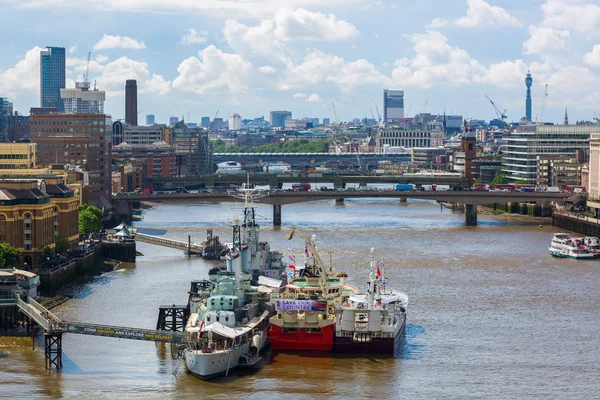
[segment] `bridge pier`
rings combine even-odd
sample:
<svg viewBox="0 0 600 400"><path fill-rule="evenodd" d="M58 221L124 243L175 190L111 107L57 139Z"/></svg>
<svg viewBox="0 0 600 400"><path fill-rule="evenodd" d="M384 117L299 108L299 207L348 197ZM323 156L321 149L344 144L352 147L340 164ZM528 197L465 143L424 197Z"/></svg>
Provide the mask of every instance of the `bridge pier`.
<svg viewBox="0 0 600 400"><path fill-rule="evenodd" d="M407 198L405 197L401 197L400 200L401 203L405 203L407 202ZM441 205L441 202L440 203Z"/></svg>
<svg viewBox="0 0 600 400"><path fill-rule="evenodd" d="M180 332L184 332L185 327L188 317L188 310L186 305L177 305L173 304L172 306L164 305L160 306L156 329L157 330Z"/></svg>
<svg viewBox="0 0 600 400"><path fill-rule="evenodd" d="M277 204L273 205L273 226L281 226L281 206L280 204Z"/></svg>
<svg viewBox="0 0 600 400"><path fill-rule="evenodd" d="M477 226L477 205L467 204L465 204L465 220L466 226Z"/></svg>
<svg viewBox="0 0 600 400"><path fill-rule="evenodd" d="M344 204L344 200L346 199L342 198L336 198L335 201L336 205L342 205Z"/></svg>
<svg viewBox="0 0 600 400"><path fill-rule="evenodd" d="M62 370L62 332L45 332L44 335L45 349L45 353L46 369L52 369L53 366L58 370Z"/></svg>

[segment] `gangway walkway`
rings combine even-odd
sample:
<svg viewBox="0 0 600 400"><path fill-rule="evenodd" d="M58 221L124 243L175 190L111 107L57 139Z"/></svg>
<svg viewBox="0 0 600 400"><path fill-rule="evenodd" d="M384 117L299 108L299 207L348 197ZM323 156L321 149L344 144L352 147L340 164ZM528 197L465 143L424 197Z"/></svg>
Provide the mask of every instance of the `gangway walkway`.
<svg viewBox="0 0 600 400"><path fill-rule="evenodd" d="M137 241L149 243L163 246L173 248L184 250L190 254L202 254L203 246L195 243L179 241L162 237L149 235L137 232L134 237Z"/></svg>
<svg viewBox="0 0 600 400"><path fill-rule="evenodd" d="M156 330L130 327L126 327L69 321L62 320L33 299L29 298L25 301L20 298L17 293L12 304L15 304L20 311L40 326L45 332L46 367L53 365L60 370L62 366L62 333L70 333L127 339L171 343L182 343L185 337L185 333L176 331ZM5 302L2 304L6 305L9 303Z"/></svg>

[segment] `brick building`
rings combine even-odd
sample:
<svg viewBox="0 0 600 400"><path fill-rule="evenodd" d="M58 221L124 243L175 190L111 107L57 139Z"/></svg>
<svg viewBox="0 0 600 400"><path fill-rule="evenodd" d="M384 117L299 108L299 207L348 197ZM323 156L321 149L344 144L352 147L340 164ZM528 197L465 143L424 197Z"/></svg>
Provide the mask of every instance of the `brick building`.
<svg viewBox="0 0 600 400"><path fill-rule="evenodd" d="M70 114L57 112L51 109L31 109L30 120L30 127L31 141L37 144L37 162L42 165L57 164L68 164L80 166L88 175L88 183L84 191L84 202L99 207L110 206L111 162L111 147L105 131L106 114Z"/></svg>

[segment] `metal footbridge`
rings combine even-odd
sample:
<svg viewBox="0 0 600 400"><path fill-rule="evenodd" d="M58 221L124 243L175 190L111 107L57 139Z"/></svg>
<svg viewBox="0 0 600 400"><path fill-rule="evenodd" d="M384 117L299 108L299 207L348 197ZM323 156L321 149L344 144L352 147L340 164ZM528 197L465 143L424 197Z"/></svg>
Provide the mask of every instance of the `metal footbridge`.
<svg viewBox="0 0 600 400"><path fill-rule="evenodd" d="M17 295L13 303L17 306L19 310L34 321L49 334L64 333L70 333L128 339L159 342L176 343L182 342L185 336L182 332L136 328L68 321L62 320L33 299L29 298L25 301Z"/></svg>
<svg viewBox="0 0 600 400"><path fill-rule="evenodd" d="M197 254L201 255L202 253L203 246L195 243L179 241L162 237L149 235L141 233L135 233L135 240L137 241L144 242L167 247L183 250L191 254Z"/></svg>

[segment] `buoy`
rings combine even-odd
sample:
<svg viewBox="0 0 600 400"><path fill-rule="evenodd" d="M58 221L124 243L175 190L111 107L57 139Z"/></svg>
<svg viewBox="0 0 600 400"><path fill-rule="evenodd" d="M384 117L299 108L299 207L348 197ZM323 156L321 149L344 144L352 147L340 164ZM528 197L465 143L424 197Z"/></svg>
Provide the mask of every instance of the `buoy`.
<svg viewBox="0 0 600 400"><path fill-rule="evenodd" d="M539 228L543 228L543 225L539 225Z"/></svg>

